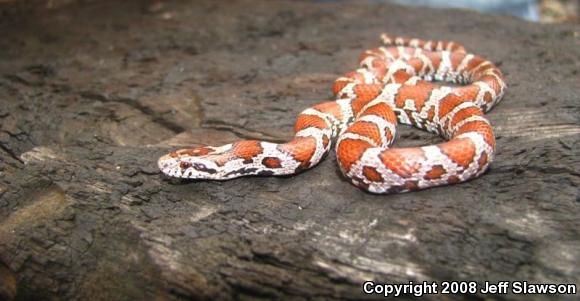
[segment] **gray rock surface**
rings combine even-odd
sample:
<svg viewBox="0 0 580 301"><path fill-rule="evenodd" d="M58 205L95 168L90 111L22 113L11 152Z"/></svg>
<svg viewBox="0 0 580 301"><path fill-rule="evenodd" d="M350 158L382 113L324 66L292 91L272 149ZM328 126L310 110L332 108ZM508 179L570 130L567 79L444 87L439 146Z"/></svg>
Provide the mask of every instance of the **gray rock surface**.
<svg viewBox="0 0 580 301"><path fill-rule="evenodd" d="M253 299L315 300L378 298L362 294L361 283L367 279L388 283L455 280L496 282L500 280L578 284L580 279L579 161L580 113L580 28L576 25L539 25L503 16L494 16L458 10L436 10L385 5L263 1L178 1L161 4L133 1L97 1L25 13L6 10L0 16L0 128L0 300L115 300ZM224 182L168 180L157 171L157 157L180 146L207 144L217 145L243 138L282 141L291 137L294 117L306 107L331 98L330 87L337 76L356 67L356 59L363 50L378 46L378 36L382 32L425 38L454 40L497 63L506 74L509 90L503 101L488 115L496 130L498 145L496 161L483 177L464 184L398 195L370 195L342 180L332 154L316 168L289 178L245 178ZM424 296L425 300L501 299L520 300L572 299L578 296L536 295L477 295ZM402 129L397 146L435 143L441 139L414 129Z"/></svg>

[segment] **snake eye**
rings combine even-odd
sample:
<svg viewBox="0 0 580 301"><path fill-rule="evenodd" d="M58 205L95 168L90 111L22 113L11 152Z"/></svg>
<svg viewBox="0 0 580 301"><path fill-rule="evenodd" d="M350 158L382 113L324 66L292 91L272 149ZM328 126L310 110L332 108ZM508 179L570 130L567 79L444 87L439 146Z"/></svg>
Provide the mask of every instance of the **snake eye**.
<svg viewBox="0 0 580 301"><path fill-rule="evenodd" d="M191 163L185 161L181 161L179 166L180 166L181 169L186 169L190 167L191 167Z"/></svg>

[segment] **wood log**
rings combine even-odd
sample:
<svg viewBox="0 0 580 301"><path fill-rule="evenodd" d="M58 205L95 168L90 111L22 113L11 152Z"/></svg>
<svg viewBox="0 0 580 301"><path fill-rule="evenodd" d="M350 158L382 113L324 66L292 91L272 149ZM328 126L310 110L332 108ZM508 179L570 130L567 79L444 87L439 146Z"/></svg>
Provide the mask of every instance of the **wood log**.
<svg viewBox="0 0 580 301"><path fill-rule="evenodd" d="M573 24L543 26L508 17L457 10L442 10L369 3L314 3L303 1L177 1L153 3L145 1L93 1L35 13L33 18L11 13L0 22L0 257L0 300L259 300L264 299L309 300L377 299L382 296L363 294L362 282L393 283L459 281L527 281L531 283L580 283L579 115L580 29ZM330 91L334 78L356 67L356 59L363 50L379 46L380 32L423 38L453 40L498 64L505 73L509 88L504 100L487 115L496 130L498 146L496 161L483 177L466 183L405 194L370 195L341 179L333 154L315 168L293 177L251 177L224 182L171 180L161 175L156 165L158 156L180 147L204 144L217 145L245 138L283 141L291 137L295 115L311 105L333 98ZM559 295L476 294L424 295L425 300L467 300L478 299L541 300L575 297ZM396 146L432 144L442 139L415 129L401 127Z"/></svg>

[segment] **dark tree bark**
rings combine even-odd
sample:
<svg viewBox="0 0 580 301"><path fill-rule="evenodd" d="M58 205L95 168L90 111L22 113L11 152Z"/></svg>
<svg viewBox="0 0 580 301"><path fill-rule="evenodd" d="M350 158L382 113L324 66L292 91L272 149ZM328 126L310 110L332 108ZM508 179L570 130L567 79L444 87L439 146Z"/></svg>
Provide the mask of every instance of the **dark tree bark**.
<svg viewBox="0 0 580 301"><path fill-rule="evenodd" d="M322 3L263 1L180 1L155 4L121 1L98 1L23 14L11 10L0 23L0 263L0 300L44 300L321 299L362 299L378 297L362 295L361 283L366 280L389 283L451 280L486 281L514 280L549 283L578 283L580 278L579 199L579 113L580 31L577 25L539 25L503 16L494 16L458 10L436 10L373 4ZM333 154L315 168L296 176L281 178L244 178L226 182L178 181L163 178L156 166L157 157L180 146L206 144L216 145L245 138L281 141L290 138L294 118L302 109L332 97L329 90L336 77L356 67L356 59L362 51L379 45L378 36L382 31L421 38L454 40L497 63L505 73L509 88L504 100L488 115L497 133L498 150L496 160L484 176L468 183L405 194L376 196L361 191L340 178ZM437 143L440 139L414 129L402 129L397 146ZM480 298L535 300L567 298L555 295L476 295ZM425 299L471 300L471 295L429 296Z"/></svg>

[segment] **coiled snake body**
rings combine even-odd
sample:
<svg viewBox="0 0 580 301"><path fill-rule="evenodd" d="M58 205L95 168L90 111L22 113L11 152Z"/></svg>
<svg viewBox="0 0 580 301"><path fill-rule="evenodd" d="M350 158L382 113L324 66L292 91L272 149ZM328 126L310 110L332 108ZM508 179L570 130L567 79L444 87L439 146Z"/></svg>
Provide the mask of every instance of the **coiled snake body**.
<svg viewBox="0 0 580 301"><path fill-rule="evenodd" d="M494 158L495 140L492 128L484 114L503 97L506 87L501 71L491 62L483 58L466 52L464 47L453 42L398 38L392 38L384 33L381 37L385 46L365 51L360 58L360 68L337 79L333 88L336 100L321 103L305 110L299 115L295 124L295 136L290 142L280 144L253 140L241 141L217 147L207 146L178 150L159 158L158 165L162 172L169 176L183 178L225 180L248 175L283 175L294 174L314 166L328 153L335 140L337 158L341 172L354 185L374 193L402 192L466 181L482 174ZM397 123L411 125L442 136L447 142L422 147L392 148ZM454 82L462 85L445 86L433 81Z"/></svg>

